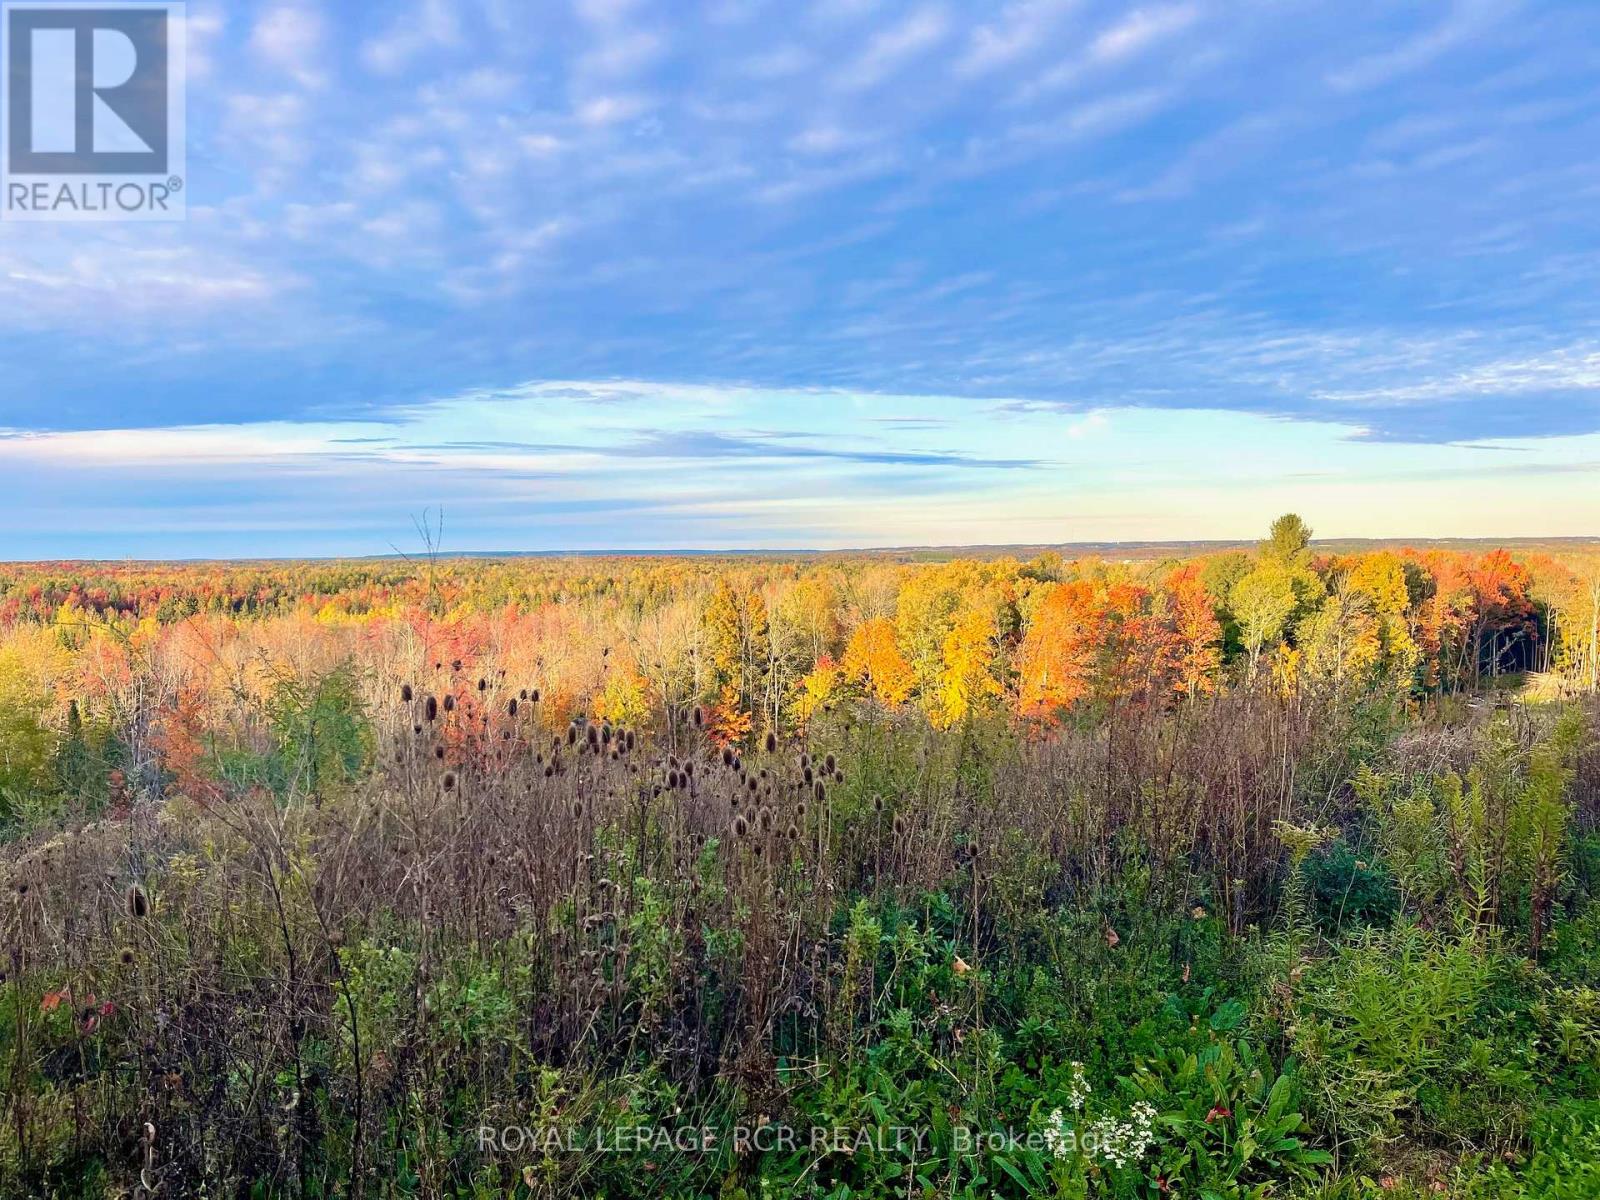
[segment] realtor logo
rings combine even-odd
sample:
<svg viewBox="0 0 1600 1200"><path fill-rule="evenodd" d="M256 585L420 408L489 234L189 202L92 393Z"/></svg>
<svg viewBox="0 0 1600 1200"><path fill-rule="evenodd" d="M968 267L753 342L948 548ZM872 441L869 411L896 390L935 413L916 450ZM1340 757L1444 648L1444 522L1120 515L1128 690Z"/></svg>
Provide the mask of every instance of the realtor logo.
<svg viewBox="0 0 1600 1200"><path fill-rule="evenodd" d="M4 116L0 123L0 220L127 220L184 218L184 5L180 3L42 3L35 0L7 0L0 8L0 66Z"/></svg>

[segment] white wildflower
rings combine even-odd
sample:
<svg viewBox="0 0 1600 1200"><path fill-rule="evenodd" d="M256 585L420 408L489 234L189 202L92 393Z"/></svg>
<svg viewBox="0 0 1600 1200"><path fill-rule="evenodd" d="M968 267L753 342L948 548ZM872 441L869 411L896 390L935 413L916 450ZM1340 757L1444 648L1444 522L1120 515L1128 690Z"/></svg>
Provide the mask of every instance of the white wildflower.
<svg viewBox="0 0 1600 1200"><path fill-rule="evenodd" d="M1043 1132L1043 1139L1048 1150L1056 1159L1065 1159L1071 1154L1075 1143L1074 1133L1066 1128L1065 1117L1061 1109L1056 1109L1048 1116Z"/></svg>
<svg viewBox="0 0 1600 1200"><path fill-rule="evenodd" d="M1123 1122L1111 1117L1102 1117L1093 1122L1086 1132L1082 1145L1084 1151L1115 1167L1122 1168L1142 1159L1155 1139L1154 1126L1156 1111L1148 1102L1140 1101L1130 1111L1130 1120Z"/></svg>
<svg viewBox="0 0 1600 1200"><path fill-rule="evenodd" d="M1080 1062L1074 1061L1070 1064L1072 1073L1068 1091L1068 1099L1071 1109L1075 1112L1081 1112L1086 1101L1093 1090L1085 1077L1084 1065Z"/></svg>

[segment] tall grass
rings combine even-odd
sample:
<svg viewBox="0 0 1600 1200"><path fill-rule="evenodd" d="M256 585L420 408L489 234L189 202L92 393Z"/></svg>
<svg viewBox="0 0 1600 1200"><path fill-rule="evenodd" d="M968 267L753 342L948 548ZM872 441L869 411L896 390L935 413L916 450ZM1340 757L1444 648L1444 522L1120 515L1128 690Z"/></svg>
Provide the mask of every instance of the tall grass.
<svg viewBox="0 0 1600 1200"><path fill-rule="evenodd" d="M499 1157L473 1142L480 1126L777 1120L800 1111L859 1120L890 1102L931 1123L940 1106L1013 1123L1048 1099L1075 1029L1106 1073L1170 1022L1178 1042L1229 993L1253 997L1251 1027L1265 1046L1311 1046L1307 1100L1327 1145L1345 1156L1378 1153L1422 1103L1459 1018L1480 1002L1490 935L1535 954L1567 914L1568 821L1593 819L1595 761L1580 717L1409 727L1392 700L1246 686L1167 710L1139 706L1039 738L1001 720L971 719L949 730L863 702L818 717L801 740L762 735L724 747L693 714L671 742L600 720L548 720L534 686L443 661L405 681L363 679L340 667L280 684L222 724L171 724L158 735L166 794L10 848L4 869L0 1062L8 1077L0 1175L9 1194L292 1195L578 1194L653 1162L581 1154ZM1286 827L1371 846L1404 878L1403 922L1428 922L1456 990L1431 990L1411 1025L1390 1022L1416 990L1399 942L1363 941L1332 954L1280 913L1291 866ZM713 1194L773 1173L793 1187L880 1187L833 1158L807 1164L726 1149L659 1168L679 1194ZM1046 1160L1008 1159L988 1191L1068 1187ZM953 1157L925 1170L936 1193L984 1187ZM1237 1094L1264 1114L1268 1092L1241 1069ZM1511 1121L1481 1145L1512 1149L1522 1128ZM1226 1177L1241 1189L1264 1168L1242 1161ZM894 1162L896 1195L919 1169ZM1202 1086L1177 1062L1172 1088Z"/></svg>

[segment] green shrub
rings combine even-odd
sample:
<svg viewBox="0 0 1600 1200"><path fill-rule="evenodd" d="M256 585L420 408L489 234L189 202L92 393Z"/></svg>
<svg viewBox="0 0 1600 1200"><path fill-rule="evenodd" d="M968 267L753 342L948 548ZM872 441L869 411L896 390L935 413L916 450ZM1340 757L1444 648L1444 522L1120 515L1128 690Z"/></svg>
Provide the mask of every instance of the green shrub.
<svg viewBox="0 0 1600 1200"><path fill-rule="evenodd" d="M1600 1194L1600 1102L1586 1101L1542 1109L1535 1117L1532 1129L1532 1151L1526 1162L1514 1168L1499 1162L1483 1174L1468 1180L1460 1191L1465 1200L1591 1200Z"/></svg>
<svg viewBox="0 0 1600 1200"><path fill-rule="evenodd" d="M1400 906L1400 898L1393 874L1384 862L1359 858L1354 848L1341 839L1312 853L1305 863L1304 869L1309 887L1313 919L1324 933L1336 934L1342 930L1367 926L1386 928L1393 923Z"/></svg>
<svg viewBox="0 0 1600 1200"><path fill-rule="evenodd" d="M1401 1134L1404 1123L1418 1120L1420 1091L1442 1079L1463 1048L1489 984L1490 966L1480 944L1439 939L1411 927L1389 933L1367 932L1337 949L1328 959L1306 966L1294 1002L1293 1024L1286 1030L1303 1062L1305 1084L1313 1116L1340 1146L1367 1155Z"/></svg>
<svg viewBox="0 0 1600 1200"><path fill-rule="evenodd" d="M1130 1081L1130 1093L1156 1108L1158 1140L1145 1176L1160 1190L1227 1200L1265 1195L1287 1185L1304 1184L1318 1177L1333 1155L1308 1145L1308 1124L1299 1109L1298 1090L1291 1075L1277 1072L1247 1040L1232 1033L1244 1007L1221 1008L1205 1028L1195 1024L1183 1042L1141 1062Z"/></svg>

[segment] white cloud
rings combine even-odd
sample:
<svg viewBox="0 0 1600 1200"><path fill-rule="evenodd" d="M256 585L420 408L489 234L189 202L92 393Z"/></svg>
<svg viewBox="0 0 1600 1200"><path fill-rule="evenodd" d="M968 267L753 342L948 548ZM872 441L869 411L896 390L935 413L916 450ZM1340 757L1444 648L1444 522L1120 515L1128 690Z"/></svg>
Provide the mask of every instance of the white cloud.
<svg viewBox="0 0 1600 1200"><path fill-rule="evenodd" d="M1053 34L1067 13L1078 7L1079 0L1014 0L1003 8L994 21L976 28L971 33L967 50L956 66L961 74L978 75L1006 66L1049 44Z"/></svg>
<svg viewBox="0 0 1600 1200"><path fill-rule="evenodd" d="M1012 142L1046 144L1080 138L1104 136L1142 122L1165 106L1171 98L1171 92L1159 86L1107 94L1077 105L1055 117L1014 127L1008 135Z"/></svg>
<svg viewBox="0 0 1600 1200"><path fill-rule="evenodd" d="M741 59L738 64L738 70L749 77L762 80L774 80L798 74L812 65L814 60L811 54L797 46L792 45L755 53Z"/></svg>
<svg viewBox="0 0 1600 1200"><path fill-rule="evenodd" d="M313 9L297 5L281 5L267 10L253 28L250 40L251 49L263 60L280 69L306 88L321 88L327 82L320 66L320 58L325 32L325 23L320 13Z"/></svg>
<svg viewBox="0 0 1600 1200"><path fill-rule="evenodd" d="M187 80L197 83L205 81L213 74L215 64L214 55L226 26L222 11L191 2L188 6L185 27L185 68Z"/></svg>
<svg viewBox="0 0 1600 1200"><path fill-rule="evenodd" d="M364 43L361 49L362 59L370 69L380 74L392 74L402 70L430 51L459 46L463 38L455 6L447 0L423 0L420 4L397 21L388 31Z"/></svg>
<svg viewBox="0 0 1600 1200"><path fill-rule="evenodd" d="M302 285L292 273L272 271L182 243L148 245L85 244L78 238L74 244L51 240L16 245L8 252L0 252L0 302L12 327L42 327L63 321L81 324L85 313L95 313L97 322L137 321L142 325L174 326L193 321L196 317L259 308Z"/></svg>
<svg viewBox="0 0 1600 1200"><path fill-rule="evenodd" d="M1498 360L1412 382L1395 382L1375 387L1342 390L1330 389L1315 391L1317 398L1335 403L1362 406L1384 406L1457 400L1470 397L1503 396L1573 391L1600 392L1600 349L1582 345L1542 355Z"/></svg>
<svg viewBox="0 0 1600 1200"><path fill-rule="evenodd" d="M579 104L576 115L583 124L591 126L605 126L636 119L649 111L655 104L649 97L637 94L610 94L593 97Z"/></svg>
<svg viewBox="0 0 1600 1200"><path fill-rule="evenodd" d="M446 503L452 549L533 549L627 545L720 547L982 544L1123 538L1248 537L1277 511L1292 507L1328 536L1592 534L1598 493L1572 483L1595 472L1600 436L1496 441L1486 455L1486 443L1418 448L1359 442L1354 422L1309 424L1225 411L1162 412L1123 406L1072 412L1016 401L974 418L970 402L956 397L581 380L536 383L419 403L372 420L277 420L39 433L0 429L0 466L39 492L24 528L0 540L0 552L56 552L86 534L194 554L196 531L217 534L214 553L261 551L263 534L282 530L286 552L308 552L307 539L333 532L315 548L347 553L383 552L421 505ZM146 500L140 483L160 478L165 497L188 485L191 501ZM119 490L131 499L114 509L107 496ZM1040 461L1041 447L1061 457Z"/></svg>
<svg viewBox="0 0 1600 1200"><path fill-rule="evenodd" d="M1183 4L1163 7L1138 9L1116 24L1102 31L1090 44L1089 57L1094 61L1108 63L1130 58L1189 28L1199 18L1199 10L1195 5Z"/></svg>
<svg viewBox="0 0 1600 1200"><path fill-rule="evenodd" d="M800 153L814 155L824 155L833 154L860 144L867 139L859 132L847 130L835 125L820 125L807 128L792 138L789 143L790 148Z"/></svg>
<svg viewBox="0 0 1600 1200"><path fill-rule="evenodd" d="M949 17L941 7L926 7L917 10L895 25L876 34L861 55L834 78L835 86L847 91L860 91L875 87L915 58L925 53L944 40L949 30Z"/></svg>
<svg viewBox="0 0 1600 1200"><path fill-rule="evenodd" d="M577 0L576 7L578 14L586 21L599 25L615 24L639 7L639 0Z"/></svg>
<svg viewBox="0 0 1600 1200"><path fill-rule="evenodd" d="M1516 6L1508 0L1456 0L1449 15L1440 23L1424 33L1401 44L1360 59L1329 74L1328 83L1337 90L1353 91L1376 87L1429 64L1433 60L1483 33Z"/></svg>
<svg viewBox="0 0 1600 1200"><path fill-rule="evenodd" d="M618 31L612 30L604 33L599 44L583 55L578 65L579 74L616 78L623 78L634 75L657 62L666 52L668 44L665 38L656 33L640 30Z"/></svg>

